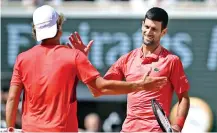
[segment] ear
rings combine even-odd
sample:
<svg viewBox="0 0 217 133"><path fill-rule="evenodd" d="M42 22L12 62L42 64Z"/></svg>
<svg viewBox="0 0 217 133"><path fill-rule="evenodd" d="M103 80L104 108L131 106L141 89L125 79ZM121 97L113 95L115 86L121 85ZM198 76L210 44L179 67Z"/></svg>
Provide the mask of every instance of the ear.
<svg viewBox="0 0 217 133"><path fill-rule="evenodd" d="M141 25L143 27L145 23L144 23L143 19Z"/></svg>
<svg viewBox="0 0 217 133"><path fill-rule="evenodd" d="M161 33L161 37L162 37L167 33L168 29L166 27Z"/></svg>
<svg viewBox="0 0 217 133"><path fill-rule="evenodd" d="M145 26L145 23L143 19L142 21L142 25L141 28L142 32Z"/></svg>
<svg viewBox="0 0 217 133"><path fill-rule="evenodd" d="M142 25L145 25L145 21L143 19L142 21Z"/></svg>

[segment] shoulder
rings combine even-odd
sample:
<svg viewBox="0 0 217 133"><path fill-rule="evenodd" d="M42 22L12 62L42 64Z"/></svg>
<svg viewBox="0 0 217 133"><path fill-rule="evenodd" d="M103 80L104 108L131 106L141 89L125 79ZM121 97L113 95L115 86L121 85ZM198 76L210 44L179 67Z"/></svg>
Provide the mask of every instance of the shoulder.
<svg viewBox="0 0 217 133"><path fill-rule="evenodd" d="M75 54L82 53L81 51L74 48L69 48L68 46L64 45L59 45L59 47L68 52L73 53L77 53Z"/></svg>
<svg viewBox="0 0 217 133"><path fill-rule="evenodd" d="M77 55L83 54L81 51L74 48L69 48L68 46L64 45L60 45L56 47L56 51L58 48L58 53L62 54L61 55L65 57L66 56L70 57L69 58L73 56L74 57L79 56ZM65 53L63 54L60 53Z"/></svg>
<svg viewBox="0 0 217 133"><path fill-rule="evenodd" d="M86 59L87 59L87 57L84 53L79 50L74 48L70 48L66 46L61 46L63 49L64 50L60 52L65 54L62 55L66 58L72 59L71 58L73 57L75 59L79 59L79 60L83 59L81 60Z"/></svg>
<svg viewBox="0 0 217 133"><path fill-rule="evenodd" d="M172 62L180 61L180 58L179 57L168 50L166 48L162 47L162 52L161 56L163 56Z"/></svg>
<svg viewBox="0 0 217 133"><path fill-rule="evenodd" d="M32 56L30 55L32 55L36 52L39 47L39 45L35 45L35 46L29 49L18 54L17 59L19 61L20 61L26 58L31 58Z"/></svg>
<svg viewBox="0 0 217 133"><path fill-rule="evenodd" d="M126 61L133 59L135 56L136 58L136 56L139 52L140 48L136 48L138 49L135 49L121 56L118 60L125 61Z"/></svg>

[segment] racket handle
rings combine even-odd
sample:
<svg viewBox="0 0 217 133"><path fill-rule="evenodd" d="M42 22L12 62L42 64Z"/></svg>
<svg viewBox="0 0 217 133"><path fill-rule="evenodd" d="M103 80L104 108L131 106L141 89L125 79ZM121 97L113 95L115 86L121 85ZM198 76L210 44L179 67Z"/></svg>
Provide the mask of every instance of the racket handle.
<svg viewBox="0 0 217 133"><path fill-rule="evenodd" d="M168 132L174 133L173 132L172 128L169 128L169 131Z"/></svg>
<svg viewBox="0 0 217 133"><path fill-rule="evenodd" d="M171 127L168 132L175 133ZM180 133L182 132L178 132L176 133Z"/></svg>

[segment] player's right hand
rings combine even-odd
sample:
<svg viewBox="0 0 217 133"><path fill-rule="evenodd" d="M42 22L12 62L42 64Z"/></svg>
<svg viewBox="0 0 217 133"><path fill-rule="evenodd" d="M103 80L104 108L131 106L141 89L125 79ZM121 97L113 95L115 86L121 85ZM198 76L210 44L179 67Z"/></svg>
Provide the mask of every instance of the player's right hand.
<svg viewBox="0 0 217 133"><path fill-rule="evenodd" d="M84 53L85 55L89 55L88 54L92 45L94 41L92 40L87 44L89 45L85 45L82 40L78 32L74 32L74 33L70 35L69 40L70 41L72 45L71 45L68 43L67 42L68 47L77 49Z"/></svg>
<svg viewBox="0 0 217 133"><path fill-rule="evenodd" d="M143 87L139 88L142 90L148 90L159 89L166 85L168 81L167 82L167 77L156 77L146 76L141 80L139 81Z"/></svg>
<svg viewBox="0 0 217 133"><path fill-rule="evenodd" d="M147 89L145 90L154 89L159 89L166 85L168 81L167 82L167 77L156 77L146 76L148 77L144 78L144 80L146 84Z"/></svg>

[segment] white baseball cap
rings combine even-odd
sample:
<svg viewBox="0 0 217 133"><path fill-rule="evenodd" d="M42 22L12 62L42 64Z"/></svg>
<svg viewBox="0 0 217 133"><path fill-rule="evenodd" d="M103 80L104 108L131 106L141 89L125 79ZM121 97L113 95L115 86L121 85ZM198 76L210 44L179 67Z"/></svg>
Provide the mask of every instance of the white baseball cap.
<svg viewBox="0 0 217 133"><path fill-rule="evenodd" d="M51 6L47 5L43 5L35 10L33 14L33 23L35 27L36 33L36 37L37 41L40 41L45 39L52 38L56 35L57 31L57 21L59 16L57 12Z"/></svg>

